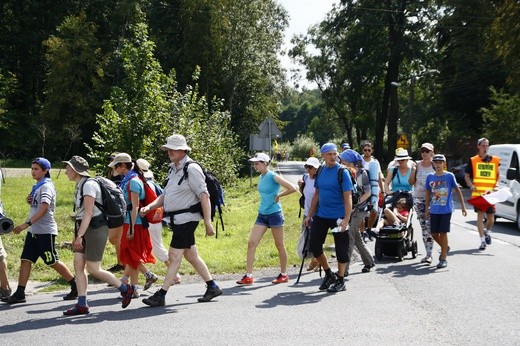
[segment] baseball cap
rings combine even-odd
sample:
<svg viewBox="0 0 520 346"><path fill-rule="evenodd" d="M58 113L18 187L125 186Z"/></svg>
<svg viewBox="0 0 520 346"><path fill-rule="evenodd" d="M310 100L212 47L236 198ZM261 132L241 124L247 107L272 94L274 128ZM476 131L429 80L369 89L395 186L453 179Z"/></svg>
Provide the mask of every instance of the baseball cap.
<svg viewBox="0 0 520 346"><path fill-rule="evenodd" d="M269 163L270 161L270 159L268 155L264 153L258 153L253 157L248 160L250 162L262 162Z"/></svg>
<svg viewBox="0 0 520 346"><path fill-rule="evenodd" d="M441 154L437 154L433 156L432 161L444 161L445 163L446 159L445 156Z"/></svg>

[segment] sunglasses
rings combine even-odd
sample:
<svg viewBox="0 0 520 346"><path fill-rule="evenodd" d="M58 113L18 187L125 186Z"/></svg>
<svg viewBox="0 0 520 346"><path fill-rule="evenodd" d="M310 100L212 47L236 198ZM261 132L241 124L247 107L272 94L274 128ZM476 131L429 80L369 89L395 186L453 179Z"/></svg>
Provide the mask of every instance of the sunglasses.
<svg viewBox="0 0 520 346"><path fill-rule="evenodd" d="M373 150L366 148L368 149L363 149L364 152L370 152Z"/></svg>
<svg viewBox="0 0 520 346"><path fill-rule="evenodd" d="M432 150L426 149L421 149L421 153L430 153L431 151Z"/></svg>

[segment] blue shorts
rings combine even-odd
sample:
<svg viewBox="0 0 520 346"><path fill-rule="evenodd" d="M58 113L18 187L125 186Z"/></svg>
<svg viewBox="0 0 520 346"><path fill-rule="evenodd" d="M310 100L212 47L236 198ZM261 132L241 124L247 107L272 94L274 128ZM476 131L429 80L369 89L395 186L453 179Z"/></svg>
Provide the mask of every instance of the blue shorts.
<svg viewBox="0 0 520 346"><path fill-rule="evenodd" d="M447 214L430 214L430 221L431 233L446 233L450 232L450 228L452 212Z"/></svg>
<svg viewBox="0 0 520 346"><path fill-rule="evenodd" d="M258 214L255 224L265 226L269 228L274 228L283 227L284 225L284 216L282 211L281 211L266 215L264 214Z"/></svg>

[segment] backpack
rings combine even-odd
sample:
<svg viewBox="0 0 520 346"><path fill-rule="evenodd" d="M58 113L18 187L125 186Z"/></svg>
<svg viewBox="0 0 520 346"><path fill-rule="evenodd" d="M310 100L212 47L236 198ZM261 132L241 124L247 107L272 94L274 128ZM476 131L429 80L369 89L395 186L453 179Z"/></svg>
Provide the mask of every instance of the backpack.
<svg viewBox="0 0 520 346"><path fill-rule="evenodd" d="M299 199L299 206L300 206L298 218L302 217L301 216L301 210L304 209L305 205L305 197L303 192L306 184L306 181L309 175L307 174L309 173L305 173L304 175L303 173L302 180L303 182L300 189L301 195Z"/></svg>
<svg viewBox="0 0 520 346"><path fill-rule="evenodd" d="M192 160L186 162L183 168L183 177L179 180L178 185L182 183L184 179L188 179L188 166L193 163L198 164L201 168L204 174L210 201L211 205L211 220L213 220L217 211L218 211L220 220L222 227L222 231L224 231L224 224L222 214L222 207L224 203L223 197L224 195L222 186L217 177L211 172L204 168L197 162ZM181 211L183 212L187 211L194 212L200 212L202 215L202 207L200 202L195 205L191 206L186 210ZM216 239L218 236L218 220L216 226Z"/></svg>
<svg viewBox="0 0 520 346"><path fill-rule="evenodd" d="M362 194L359 190L358 185L354 176L351 171L344 166L340 166L338 170L338 182L341 188L343 181L343 171L347 170L351 179L352 187L353 185L352 196L352 205L353 207L357 205ZM320 174L323 167L323 165L318 168L315 178L315 182L318 178L319 174Z"/></svg>
<svg viewBox="0 0 520 346"><path fill-rule="evenodd" d="M116 228L123 225L127 208L122 191L115 183L108 179L100 176L86 179L80 187L81 194L80 201L80 207L83 203L83 189L84 185L88 179L94 180L99 184L101 192L102 202L101 204L96 201L95 205L103 214L107 222L108 228Z"/></svg>
<svg viewBox="0 0 520 346"><path fill-rule="evenodd" d="M138 179L142 181L144 189L145 195L144 199L139 201L139 207L146 206L153 202L158 197L157 193L157 189L154 183L154 189L149 185L147 181L143 181L139 176ZM153 224L161 223L164 215L164 207L160 207L155 209L151 210L146 214L144 218L148 223ZM128 183L128 196L130 196L130 183ZM131 209L131 203L127 208ZM146 223L144 223L143 226L147 227Z"/></svg>

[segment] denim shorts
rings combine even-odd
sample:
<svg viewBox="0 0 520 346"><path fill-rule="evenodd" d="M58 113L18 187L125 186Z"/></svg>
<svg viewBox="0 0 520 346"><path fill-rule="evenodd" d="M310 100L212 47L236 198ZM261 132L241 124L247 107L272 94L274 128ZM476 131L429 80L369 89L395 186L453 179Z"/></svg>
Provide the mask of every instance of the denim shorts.
<svg viewBox="0 0 520 346"><path fill-rule="evenodd" d="M264 214L258 214L255 224L265 226L269 228L273 228L282 227L284 226L284 218L283 213L284 212L281 211L266 215Z"/></svg>

